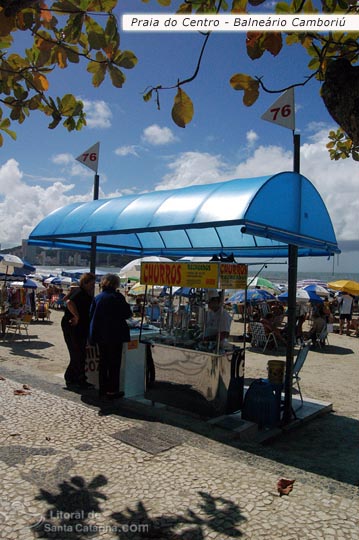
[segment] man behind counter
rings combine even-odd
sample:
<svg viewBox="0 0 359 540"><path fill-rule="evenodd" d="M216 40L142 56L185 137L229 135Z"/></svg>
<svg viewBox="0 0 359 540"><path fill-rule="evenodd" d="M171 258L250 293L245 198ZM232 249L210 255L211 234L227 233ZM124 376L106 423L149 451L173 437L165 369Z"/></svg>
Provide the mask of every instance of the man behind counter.
<svg viewBox="0 0 359 540"><path fill-rule="evenodd" d="M205 331L204 336L204 341L217 341L218 332L220 335L220 342L229 337L232 319L229 313L225 309L221 303L220 297L216 296L211 298L208 303L209 310L207 314Z"/></svg>

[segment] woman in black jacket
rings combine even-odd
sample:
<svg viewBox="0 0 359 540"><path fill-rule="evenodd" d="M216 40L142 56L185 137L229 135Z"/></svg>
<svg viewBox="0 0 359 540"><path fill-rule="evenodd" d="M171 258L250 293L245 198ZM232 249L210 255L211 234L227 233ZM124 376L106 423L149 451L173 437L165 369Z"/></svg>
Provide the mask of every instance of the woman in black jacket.
<svg viewBox="0 0 359 540"><path fill-rule="evenodd" d="M90 342L99 346L99 394L101 398L115 399L123 396L123 392L119 392L120 384L120 373L123 343L130 341L130 332L126 320L132 317L132 311L124 296L117 290L120 285L120 278L115 274L106 274L101 281L101 286L102 292L95 297L92 303L90 314Z"/></svg>
<svg viewBox="0 0 359 540"><path fill-rule="evenodd" d="M81 276L78 287L76 287L69 293L64 298L66 308L61 323L63 333L70 357L70 361L65 373L65 378L66 384L69 388L73 387L86 388L93 386L86 381L85 367L86 357L86 351L89 329L89 313L94 294L95 276L93 273L86 273Z"/></svg>

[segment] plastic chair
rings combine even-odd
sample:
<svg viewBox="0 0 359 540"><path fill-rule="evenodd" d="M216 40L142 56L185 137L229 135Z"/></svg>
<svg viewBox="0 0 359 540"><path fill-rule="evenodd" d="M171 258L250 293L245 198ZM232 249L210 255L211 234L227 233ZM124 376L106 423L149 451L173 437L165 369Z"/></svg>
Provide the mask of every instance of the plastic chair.
<svg viewBox="0 0 359 540"><path fill-rule="evenodd" d="M271 342L274 344L275 348L278 348L278 344L274 333L272 332L266 334L265 329L263 324L259 322L250 322L250 326L252 334L252 338L251 345L255 347L263 347L263 353Z"/></svg>
<svg viewBox="0 0 359 540"><path fill-rule="evenodd" d="M145 312L146 317L148 317L151 323L154 322L160 322L161 318L161 310L159 305L155 304L153 305L147 306Z"/></svg>
<svg viewBox="0 0 359 540"><path fill-rule="evenodd" d="M310 347L310 345L305 345L305 346L301 348L298 352L296 359L293 366L293 385L295 384L297 387L300 396L301 404L299 408L303 407L303 398L300 386L300 379L301 381L299 374L303 366L309 351Z"/></svg>
<svg viewBox="0 0 359 540"><path fill-rule="evenodd" d="M32 314L25 314L22 318L16 319L10 319L6 327L5 339L12 335L12 340L15 339L16 334L24 339L25 336L27 340L30 341L30 338L28 332L28 327L32 319Z"/></svg>
<svg viewBox="0 0 359 540"><path fill-rule="evenodd" d="M319 345L320 348L323 348L326 344L329 345L328 335L328 331L327 326L324 326L321 332L316 334L316 341Z"/></svg>

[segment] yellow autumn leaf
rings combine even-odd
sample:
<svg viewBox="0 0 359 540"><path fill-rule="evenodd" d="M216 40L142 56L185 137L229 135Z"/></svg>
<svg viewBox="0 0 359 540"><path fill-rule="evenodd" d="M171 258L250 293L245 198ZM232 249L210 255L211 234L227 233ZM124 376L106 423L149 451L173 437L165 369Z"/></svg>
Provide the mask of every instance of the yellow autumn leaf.
<svg viewBox="0 0 359 540"><path fill-rule="evenodd" d="M66 68L67 66L67 55L65 49L61 47L59 47L57 51L57 60L58 66L62 69Z"/></svg>
<svg viewBox="0 0 359 540"><path fill-rule="evenodd" d="M230 83L234 90L246 90L251 88L254 82L258 84L258 82L250 76L245 74L239 73L234 75L230 78Z"/></svg>
<svg viewBox="0 0 359 540"><path fill-rule="evenodd" d="M259 82L248 75L244 74L236 74L230 79L230 83L232 87L236 90L243 90L244 92L243 101L244 105L249 106L253 105L257 99L259 95Z"/></svg>
<svg viewBox="0 0 359 540"><path fill-rule="evenodd" d="M39 73L35 73L33 77L33 81L34 85L38 91L42 91L40 92L47 91L49 88L49 83L47 79L43 74Z"/></svg>
<svg viewBox="0 0 359 540"><path fill-rule="evenodd" d="M193 118L194 110L192 101L186 93L179 87L174 100L174 105L172 109L172 118L175 123L180 127L185 128L186 125L191 122L192 118Z"/></svg>

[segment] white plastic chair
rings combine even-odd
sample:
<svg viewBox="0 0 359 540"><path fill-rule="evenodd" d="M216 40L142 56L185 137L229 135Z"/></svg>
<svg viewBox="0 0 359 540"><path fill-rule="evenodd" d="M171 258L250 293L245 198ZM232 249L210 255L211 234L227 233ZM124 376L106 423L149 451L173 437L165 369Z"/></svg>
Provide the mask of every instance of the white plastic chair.
<svg viewBox="0 0 359 540"><path fill-rule="evenodd" d="M32 314L24 314L21 318L15 319L10 319L6 326L5 338L6 340L9 336L13 341L17 335L20 337L24 338L30 341L30 338L28 332L28 327L32 319Z"/></svg>
<svg viewBox="0 0 359 540"><path fill-rule="evenodd" d="M263 353L269 344L273 343L276 349L278 348L278 344L274 333L272 332L266 334L265 329L263 324L259 322L251 322L250 325L252 336L251 345L255 347L263 347Z"/></svg>
<svg viewBox="0 0 359 540"><path fill-rule="evenodd" d="M309 351L310 347L310 345L305 345L305 346L301 348L298 352L296 359L293 366L293 386L296 385L298 390L301 402L301 404L299 408L303 406L303 399L301 390L300 385L300 379L301 381L299 374L303 366Z"/></svg>

